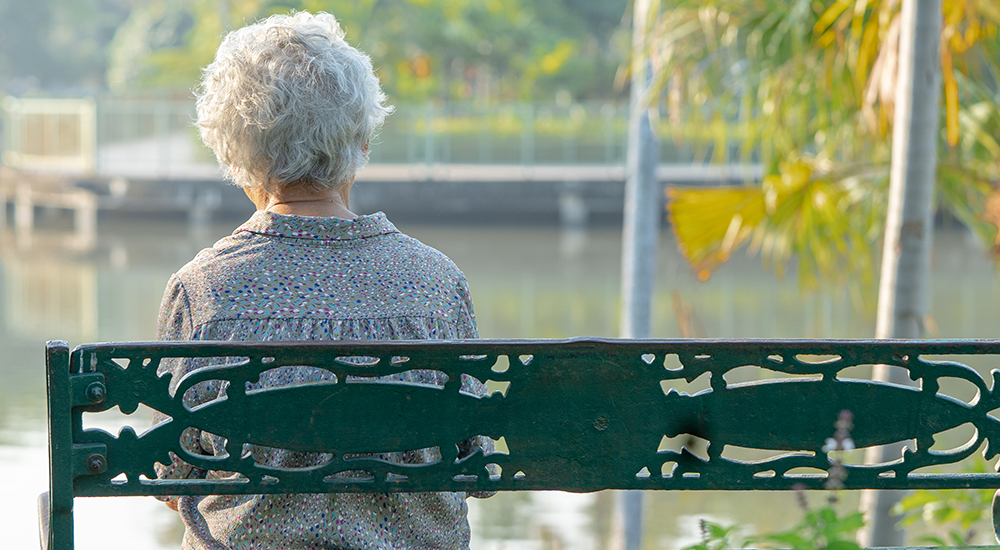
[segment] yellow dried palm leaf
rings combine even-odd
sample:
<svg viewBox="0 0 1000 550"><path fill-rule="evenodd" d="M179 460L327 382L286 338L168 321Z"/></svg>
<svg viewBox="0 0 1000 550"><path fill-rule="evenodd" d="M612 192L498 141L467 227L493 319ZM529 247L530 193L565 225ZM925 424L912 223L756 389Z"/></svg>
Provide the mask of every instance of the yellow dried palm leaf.
<svg viewBox="0 0 1000 550"><path fill-rule="evenodd" d="M667 208L681 253L694 268L700 279L706 280L713 270L727 260L731 253L747 241L755 228L763 222L766 213L763 191L758 187L728 188L670 188L668 192L669 202Z"/></svg>

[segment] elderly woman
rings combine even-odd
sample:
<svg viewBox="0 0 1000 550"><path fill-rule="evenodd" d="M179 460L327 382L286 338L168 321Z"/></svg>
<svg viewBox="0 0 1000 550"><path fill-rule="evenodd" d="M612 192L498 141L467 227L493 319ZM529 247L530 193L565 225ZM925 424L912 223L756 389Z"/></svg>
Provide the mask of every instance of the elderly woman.
<svg viewBox="0 0 1000 550"><path fill-rule="evenodd" d="M382 213L358 216L350 211L349 193L356 174L366 162L370 139L390 112L368 57L346 43L333 15L300 13L289 16L278 15L228 34L205 73L196 106L202 138L257 207L251 219L201 254L170 278L159 314L160 340L352 340L477 338L476 322L465 277L446 256L397 230ZM168 497L167 504L180 512L185 528L184 549L427 548L467 548L470 539L464 493L416 493L412 494L328 494ZM265 448L253 448L254 460L274 466L296 467L316 463L322 456ZM182 443L188 451L209 455L225 453L224 439L189 428ZM271 386L324 377L316 368L288 367L260 382ZM173 457L171 464L159 467L159 477L179 478L225 476L224 472L205 472ZM385 460L425 464L441 457L434 448L382 455ZM185 397L195 404L219 397L221 388L208 385ZM176 362L161 368L172 373L172 384L198 364ZM490 441L480 438L462 444L464 454L489 449ZM434 371L410 371L410 381L437 383ZM466 380L464 390L482 394L485 389Z"/></svg>

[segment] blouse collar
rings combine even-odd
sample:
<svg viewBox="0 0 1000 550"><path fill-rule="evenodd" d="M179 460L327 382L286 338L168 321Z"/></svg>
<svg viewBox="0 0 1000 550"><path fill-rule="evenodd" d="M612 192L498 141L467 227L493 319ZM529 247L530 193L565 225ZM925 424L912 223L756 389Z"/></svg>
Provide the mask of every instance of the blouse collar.
<svg viewBox="0 0 1000 550"><path fill-rule="evenodd" d="M340 241L358 239L399 232L395 226L388 220L383 212L360 216L352 220L327 217L314 217L278 214L269 211L257 210L249 220L236 229L235 234L243 231L278 237L320 240L333 240Z"/></svg>

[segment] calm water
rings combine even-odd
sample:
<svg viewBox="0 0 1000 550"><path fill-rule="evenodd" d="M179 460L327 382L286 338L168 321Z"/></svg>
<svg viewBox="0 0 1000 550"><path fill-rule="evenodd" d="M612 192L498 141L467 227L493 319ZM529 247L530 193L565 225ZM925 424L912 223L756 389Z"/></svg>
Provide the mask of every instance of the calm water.
<svg viewBox="0 0 1000 550"><path fill-rule="evenodd" d="M180 223L102 221L96 243L74 242L67 238L69 222L54 214L40 220L41 229L30 241L19 239L6 228L0 231L0 350L0 374L5 382L0 388L0 467L5 474L0 489L0 506L5 548L31 548L38 542L35 497L47 487L45 435L43 344L46 339L66 339L73 345L90 341L145 340L154 338L157 307L166 281L173 271L237 224L193 230ZM571 233L552 228L469 228L402 225L401 229L450 255L469 277L482 337L523 337L616 336L621 232L606 227ZM793 276L779 282L754 259L739 256L706 283L698 283L674 250L671 235L662 234L653 325L653 337L869 337L874 331L874 312L855 309L843 288L803 296ZM474 549L605 548L614 529L614 494L510 493L471 503ZM1000 285L989 260L963 231L937 234L932 297L933 337L994 337L1000 334ZM787 528L800 518L793 494L723 494L719 493L647 493L646 548L676 548L696 541L697 518L737 521L763 529ZM178 547L181 533L176 515L152 499L77 499L77 538L80 549L125 547L137 550ZM94 425L116 425L116 419L99 419Z"/></svg>

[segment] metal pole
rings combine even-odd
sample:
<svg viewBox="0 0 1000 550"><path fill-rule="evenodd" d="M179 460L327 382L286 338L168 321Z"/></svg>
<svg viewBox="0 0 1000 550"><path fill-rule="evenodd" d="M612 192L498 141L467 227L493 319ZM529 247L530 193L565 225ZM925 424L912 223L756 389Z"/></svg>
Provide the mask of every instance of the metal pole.
<svg viewBox="0 0 1000 550"><path fill-rule="evenodd" d="M937 42L941 31L941 0L903 0L900 18L899 68L895 98L890 184L879 291L876 338L920 338L924 336L924 318L927 308L933 223L933 196L936 177L936 159L939 129L940 67ZM861 506L866 516L866 528L858 535L861 546L903 546L905 533L897 529L889 511L904 493L900 491L864 491ZM876 365L873 374L874 379L902 385L914 385L907 376L884 365ZM869 449L865 462L885 462L901 458L901 447L897 445Z"/></svg>
<svg viewBox="0 0 1000 550"><path fill-rule="evenodd" d="M644 94L648 81L648 63L640 62L634 74L632 85L627 157L623 229L622 274L622 292L623 308L619 335L626 338L648 338L650 334L650 307L655 276L656 255L659 224L660 190L656 175L658 161L659 143L651 127ZM634 25L634 44L641 44L644 40L643 31L650 0L637 0L635 4Z"/></svg>
<svg viewBox="0 0 1000 550"><path fill-rule="evenodd" d="M433 125L434 121L434 106L428 101L425 105L425 123L424 146L424 162L427 172L427 179L430 179L435 158L435 138Z"/></svg>
<svg viewBox="0 0 1000 550"><path fill-rule="evenodd" d="M641 60L635 62L631 91L623 227L622 270L622 309L620 336L626 338L648 338L650 334L650 314L655 274L657 242L659 229L660 190L656 176L659 148L658 140L651 127L644 95L648 84L648 62ZM643 518L643 491L626 491L621 494L621 504L625 550L639 550L642 546ZM633 15L633 45L640 46L644 43L646 23L650 8L650 0L636 0Z"/></svg>
<svg viewBox="0 0 1000 550"><path fill-rule="evenodd" d="M627 154L623 233L622 270L622 288L623 308L619 335L625 338L648 338L650 334L651 303L655 276L656 254L659 228L660 188L656 175L658 144L650 126L648 114L642 112L635 113L631 116L629 147Z"/></svg>

